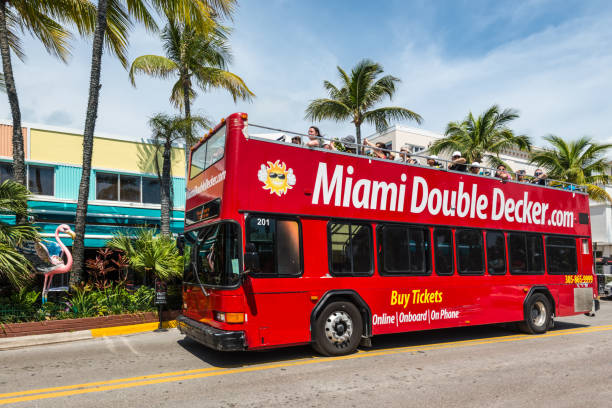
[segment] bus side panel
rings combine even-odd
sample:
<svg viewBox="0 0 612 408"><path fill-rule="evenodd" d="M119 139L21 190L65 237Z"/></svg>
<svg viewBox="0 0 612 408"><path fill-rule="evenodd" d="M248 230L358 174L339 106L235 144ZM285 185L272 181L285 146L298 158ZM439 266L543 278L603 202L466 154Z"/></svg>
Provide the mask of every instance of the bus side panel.
<svg viewBox="0 0 612 408"><path fill-rule="evenodd" d="M300 278L274 278L270 279L262 278L248 278L248 282L244 286L247 304L249 311L248 332L247 336L249 348L254 348L310 342L310 315L307 311L312 309L312 304L309 299L309 293L295 290L299 286L295 280Z"/></svg>

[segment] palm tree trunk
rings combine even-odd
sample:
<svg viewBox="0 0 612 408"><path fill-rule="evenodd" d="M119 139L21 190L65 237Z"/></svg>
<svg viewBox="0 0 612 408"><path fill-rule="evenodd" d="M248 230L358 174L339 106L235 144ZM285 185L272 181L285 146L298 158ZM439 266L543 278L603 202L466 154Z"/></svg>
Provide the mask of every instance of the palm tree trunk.
<svg viewBox="0 0 612 408"><path fill-rule="evenodd" d="M190 106L189 93L190 89L188 81L187 73L184 73L180 76L183 78L182 81L184 96L184 110L186 119L191 119L190 110ZM188 176L190 152L192 135L191 123L189 126L185 140L184 146L185 150L185 179L187 180Z"/></svg>
<svg viewBox="0 0 612 408"><path fill-rule="evenodd" d="M104 34L106 30L107 23L106 19L107 5L107 0L99 0L96 27L93 40L91 72L90 76L89 95L84 134L83 139L83 152L82 175L79 190L77 207L76 211L75 228L76 237L73 246L73 267L70 279L71 284L77 283L82 279L84 260L84 241L88 201L92 154L93 152L93 138L97 116L100 85L101 64L102 60Z"/></svg>
<svg viewBox="0 0 612 408"><path fill-rule="evenodd" d="M161 235L170 236L170 180L171 158L171 140L167 138L164 145L162 171L161 186L161 195L160 199L161 203L161 213L160 217L161 227Z"/></svg>
<svg viewBox="0 0 612 408"><path fill-rule="evenodd" d="M360 128L360 124L355 124L356 130L356 137L357 147L356 152L357 154L361 154L362 149L361 132Z"/></svg>
<svg viewBox="0 0 612 408"><path fill-rule="evenodd" d="M27 187L26 182L26 174L25 167L23 138L21 122L21 115L12 67L9 43L8 42L8 29L6 23L6 12L7 0L0 0L0 51L2 59L4 78L13 121L13 137L12 141L13 147L13 163L14 179L19 183Z"/></svg>

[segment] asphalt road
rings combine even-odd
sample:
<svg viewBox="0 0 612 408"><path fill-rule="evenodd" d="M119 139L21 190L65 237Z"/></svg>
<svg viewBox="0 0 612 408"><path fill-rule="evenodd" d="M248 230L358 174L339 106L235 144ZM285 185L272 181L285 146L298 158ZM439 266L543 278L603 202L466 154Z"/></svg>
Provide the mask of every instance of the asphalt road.
<svg viewBox="0 0 612 408"><path fill-rule="evenodd" d="M543 407L610 406L612 399L612 301L603 300L600 312L593 318L582 316L558 319L555 328L545 335L530 336L495 326L463 328L376 337L372 347L344 358L322 358L313 353L309 347L296 347L273 351L229 354L210 351L184 338L176 330L160 333L150 333L0 351L0 404L21 407L159 407L163 406L184 407L282 406L313 407L378 406L401 407Z"/></svg>

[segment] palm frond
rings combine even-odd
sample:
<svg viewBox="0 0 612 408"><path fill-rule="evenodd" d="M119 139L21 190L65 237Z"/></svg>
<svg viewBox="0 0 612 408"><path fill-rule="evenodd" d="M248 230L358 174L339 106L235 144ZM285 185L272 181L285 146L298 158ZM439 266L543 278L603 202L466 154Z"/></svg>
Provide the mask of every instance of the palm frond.
<svg viewBox="0 0 612 408"><path fill-rule="evenodd" d="M135 74L145 74L150 76L164 79L168 78L177 72L178 72L178 67L175 62L163 56L151 55L144 55L135 59L132 64L129 73L130 80L133 86L136 86L135 81Z"/></svg>
<svg viewBox="0 0 612 408"><path fill-rule="evenodd" d="M105 40L106 48L119 60L123 67L127 69L128 65L128 61L127 57L128 51L128 34L133 27L128 10L123 5L120 0L108 0L107 14L106 18L107 24L105 35Z"/></svg>
<svg viewBox="0 0 612 408"><path fill-rule="evenodd" d="M363 120L371 124L375 125L377 131L382 131L388 127L390 121L413 120L420 124L422 121L422 117L414 112L405 108L399 107L385 107L365 112L363 115Z"/></svg>
<svg viewBox="0 0 612 408"><path fill-rule="evenodd" d="M243 80L238 75L218 68L208 67L200 67L193 70L193 76L197 81L200 88L206 91L213 88L217 88L224 89L229 92L235 102L239 99L246 101L251 101L254 94L247 86Z"/></svg>
<svg viewBox="0 0 612 408"><path fill-rule="evenodd" d="M331 99L319 99L311 101L306 110L305 119L310 119L316 122L326 119L331 119L339 122L351 118L351 109L346 105L341 102Z"/></svg>
<svg viewBox="0 0 612 408"><path fill-rule="evenodd" d="M10 245L14 247L20 246L27 241L38 241L40 237L36 227L31 224L21 224L13 225L0 222L0 242Z"/></svg>
<svg viewBox="0 0 612 408"><path fill-rule="evenodd" d="M11 245L0 242L0 275L7 279L14 288L20 289L29 285L32 281L31 270L31 265L29 261Z"/></svg>
<svg viewBox="0 0 612 408"><path fill-rule="evenodd" d="M30 194L26 187L12 180L6 180L0 184L0 211L9 212L19 215L27 215L27 199L29 198Z"/></svg>

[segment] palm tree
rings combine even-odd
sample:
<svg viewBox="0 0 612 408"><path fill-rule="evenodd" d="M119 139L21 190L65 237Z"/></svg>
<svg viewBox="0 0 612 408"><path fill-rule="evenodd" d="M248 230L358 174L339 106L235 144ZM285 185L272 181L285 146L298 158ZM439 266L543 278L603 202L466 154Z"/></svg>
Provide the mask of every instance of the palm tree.
<svg viewBox="0 0 612 408"><path fill-rule="evenodd" d="M215 15L230 16L237 0L98 0L96 17L95 18L88 102L83 139L83 153L82 174L79 190L75 221L75 230L76 236L73 246L73 271L70 278L70 284L74 285L81 279L84 263L84 240L92 156L93 150L93 138L97 116L100 85L100 79L102 55L105 37L109 48L116 56L127 69L127 58L128 32L132 25L132 18L150 30L155 32L158 28L151 14L153 8L159 14L171 15L178 21L183 21L199 29L203 29L210 26L210 19Z"/></svg>
<svg viewBox="0 0 612 408"><path fill-rule="evenodd" d="M579 185L585 185L591 199L601 202L605 201L612 202L612 199L603 186L612 180L608 174L610 167L605 156L608 150L612 148L612 144L598 144L588 137L583 137L577 140L568 142L556 135L548 135L543 138L552 146L553 150L544 150L536 152L531 156L531 163L546 170L549 178Z"/></svg>
<svg viewBox="0 0 612 408"><path fill-rule="evenodd" d="M326 119L331 119L337 122L348 120L355 124L357 144L361 146L361 124L364 122L375 125L377 131L381 131L388 127L390 121L403 120L415 120L419 125L422 121L421 115L402 107L385 107L372 109L376 104L380 103L385 96L392 98L396 90L396 83L401 82L398 78L388 75L375 79L384 72L382 66L367 59L363 59L352 69L350 77L341 67L337 67L341 83L340 89L327 80L322 83L329 94L329 98L314 99L306 109L306 118L315 121Z"/></svg>
<svg viewBox="0 0 612 408"><path fill-rule="evenodd" d="M15 180L25 186L26 182L26 172L20 108L13 71L11 57L11 50L22 62L25 57L21 42L20 35L27 31L40 40L49 53L66 62L69 55L68 44L71 35L60 23L68 23L76 26L81 34L91 33L93 29L91 17L94 10L89 0L1 0L0 5L0 52L2 59L5 88L9 101L13 123L13 164Z"/></svg>
<svg viewBox="0 0 612 408"><path fill-rule="evenodd" d="M159 170L158 155L155 156L155 161L158 177L160 178L161 208L161 226L160 230L162 235L170 236L171 180L171 149L173 143L182 140L186 140L190 131L195 127L209 127L209 122L207 119L200 117L183 118L179 116L172 117L164 114L157 114L148 121L153 133L153 139L155 143L161 151L162 159L162 167L161 171Z"/></svg>
<svg viewBox="0 0 612 408"><path fill-rule="evenodd" d="M429 148L429 153L436 154L443 152L460 151L463 157L469 162L477 162L482 163L486 160L491 167L502 164L509 168L498 156L505 149L514 148L531 151L531 141L527 135L515 135L513 131L507 127L508 123L519 117L518 112L512 109L506 109L500 112L499 105L493 105L476 119L471 112L462 122L450 122L447 126L444 138L436 140Z"/></svg>
<svg viewBox="0 0 612 408"><path fill-rule="evenodd" d="M186 119L191 118L191 102L197 96L194 85L204 91L214 88L224 89L230 93L235 102L240 99L249 101L254 95L240 76L226 70L232 59L227 39L227 28L214 23L205 30L200 32L185 23L175 21L168 15L168 21L161 34L165 56L153 55L144 55L136 58L133 62L129 72L129 77L133 86L136 86L135 79L135 74L145 74L150 76L164 79L173 77L177 79L173 86L170 98L171 103L182 110ZM188 129L188 134L186 138L185 157L187 164L189 151L192 144L192 130Z"/></svg>
<svg viewBox="0 0 612 408"><path fill-rule="evenodd" d="M13 225L0 221L0 276L5 278L16 288L24 288L30 281L31 263L16 249L26 241L35 241L39 240L39 235L35 228L30 224L21 224ZM8 212L13 213L17 216L25 217L27 213L27 201L29 194L28 190L22 185L12 180L7 180L0 184L0 212Z"/></svg>
<svg viewBox="0 0 612 408"><path fill-rule="evenodd" d="M172 237L164 235L156 235L154 229L140 229L135 233L135 237L120 233L114 236L107 244L108 247L122 251L127 258L130 265L137 271L146 276L147 273L151 272L160 280L167 282L174 278L181 276L183 271L183 259L180 255L175 241Z"/></svg>

